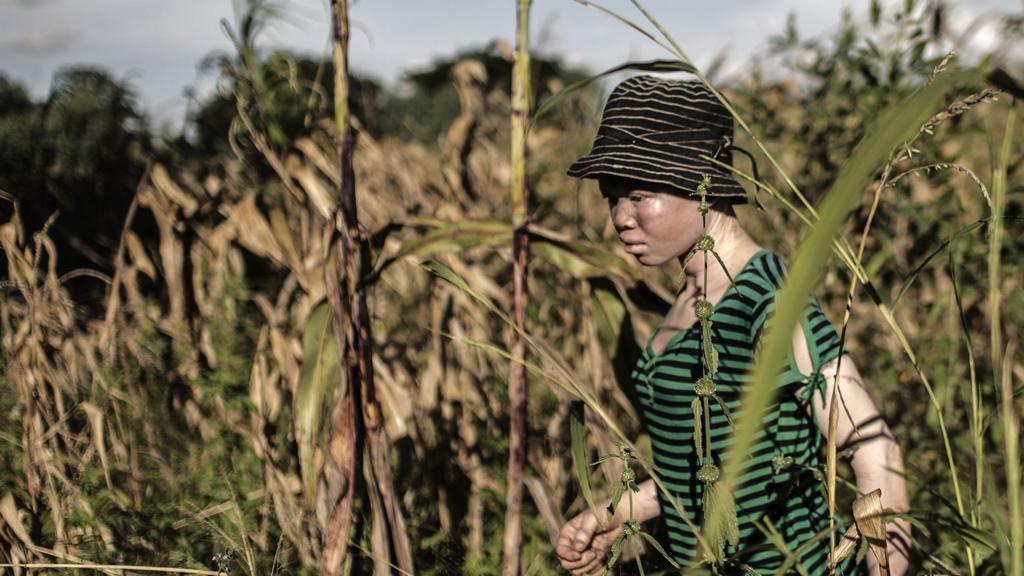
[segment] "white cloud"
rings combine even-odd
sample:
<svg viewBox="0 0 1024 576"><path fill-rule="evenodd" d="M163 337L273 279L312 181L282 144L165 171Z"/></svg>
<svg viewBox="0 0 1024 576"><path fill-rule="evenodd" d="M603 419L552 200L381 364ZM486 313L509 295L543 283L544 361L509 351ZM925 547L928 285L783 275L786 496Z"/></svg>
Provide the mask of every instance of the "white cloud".
<svg viewBox="0 0 1024 576"><path fill-rule="evenodd" d="M49 29L20 36L0 39L0 50L9 50L16 53L27 54L48 54L66 50L76 37L75 33L66 29Z"/></svg>

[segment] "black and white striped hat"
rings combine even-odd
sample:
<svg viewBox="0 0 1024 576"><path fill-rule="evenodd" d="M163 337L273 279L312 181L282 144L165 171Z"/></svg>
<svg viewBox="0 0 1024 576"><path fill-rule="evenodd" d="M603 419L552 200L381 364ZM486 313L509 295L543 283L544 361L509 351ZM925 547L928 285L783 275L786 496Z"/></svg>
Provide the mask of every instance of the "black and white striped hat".
<svg viewBox="0 0 1024 576"><path fill-rule="evenodd" d="M731 166L734 124L731 114L700 80L674 80L648 76L636 76L627 79L617 85L608 97L597 134L590 152L573 163L566 172L569 176L579 178L596 178L602 176L614 176L669 185L688 193L695 191L706 173L711 179L708 196L746 198L745 191L728 170L701 158L705 155Z"/></svg>

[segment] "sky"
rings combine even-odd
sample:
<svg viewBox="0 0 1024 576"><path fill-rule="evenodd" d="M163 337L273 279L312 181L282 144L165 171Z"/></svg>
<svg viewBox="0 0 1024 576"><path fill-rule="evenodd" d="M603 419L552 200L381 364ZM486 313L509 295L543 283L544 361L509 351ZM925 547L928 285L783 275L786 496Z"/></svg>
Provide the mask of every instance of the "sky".
<svg viewBox="0 0 1024 576"><path fill-rule="evenodd" d="M98 64L135 87L144 110L157 121L180 124L188 104L183 90L190 85L202 93L213 89L213 79L200 73L196 65L208 54L232 49L220 21L235 22L235 8L242 0L0 0L0 72L25 84L36 98L46 97L54 71L69 64ZM514 40L515 0L357 0L351 3L350 66L358 73L371 75L392 86L399 81L403 70L424 65L465 48L480 47L495 39ZM723 51L729 54L725 71L740 69L749 58L765 49L767 38L783 31L788 13L794 13L801 36L819 36L835 28L845 7L861 18L868 12L868 0L717 0L713 1L643 0L643 5L660 20L698 66L705 66ZM531 41L537 50L598 71L632 60L668 58L668 53L622 23L572 0L534 0L531 15ZM328 0L277 0L284 14L261 38L266 47L282 46L313 55L324 54L328 38ZM955 6L956 19L964 22L986 11L1020 11L1020 0L975 0ZM603 5L639 22L643 18L627 0L603 0ZM994 32L982 30L977 41L985 44Z"/></svg>

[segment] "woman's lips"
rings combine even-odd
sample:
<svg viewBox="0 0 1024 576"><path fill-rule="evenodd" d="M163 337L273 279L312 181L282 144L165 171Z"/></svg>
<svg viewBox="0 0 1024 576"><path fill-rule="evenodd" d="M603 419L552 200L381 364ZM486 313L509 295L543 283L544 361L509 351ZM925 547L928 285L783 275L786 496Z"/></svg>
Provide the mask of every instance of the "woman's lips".
<svg viewBox="0 0 1024 576"><path fill-rule="evenodd" d="M625 252L636 254L634 253L642 252L646 248L646 244L642 243L628 243L624 245Z"/></svg>

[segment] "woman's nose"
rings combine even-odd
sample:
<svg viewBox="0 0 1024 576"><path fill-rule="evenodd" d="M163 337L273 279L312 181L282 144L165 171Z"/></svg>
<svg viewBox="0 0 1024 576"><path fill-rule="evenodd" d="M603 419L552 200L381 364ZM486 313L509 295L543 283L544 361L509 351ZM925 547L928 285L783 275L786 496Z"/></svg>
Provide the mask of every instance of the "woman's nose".
<svg viewBox="0 0 1024 576"><path fill-rule="evenodd" d="M613 225L618 229L630 228L635 226L635 215L632 203L627 197L621 197L612 201L610 204L611 213Z"/></svg>

